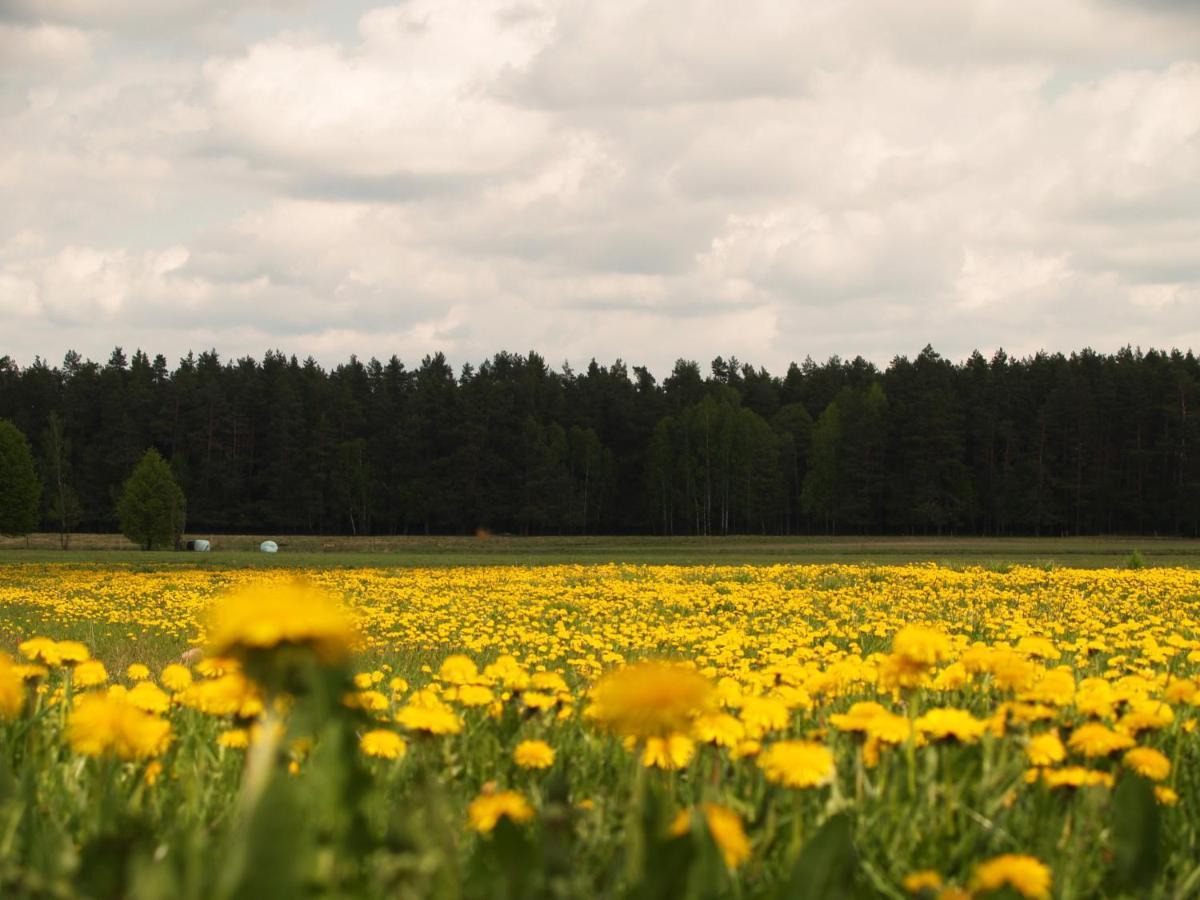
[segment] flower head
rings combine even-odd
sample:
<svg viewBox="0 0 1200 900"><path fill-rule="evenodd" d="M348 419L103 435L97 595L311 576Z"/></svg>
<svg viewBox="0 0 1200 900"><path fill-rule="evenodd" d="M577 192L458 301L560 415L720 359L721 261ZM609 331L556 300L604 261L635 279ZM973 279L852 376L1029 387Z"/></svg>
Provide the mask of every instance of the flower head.
<svg viewBox="0 0 1200 900"><path fill-rule="evenodd" d="M170 697L160 688L151 681L139 681L127 694L127 701L132 705L145 712L159 714L166 712L170 706Z"/></svg>
<svg viewBox="0 0 1200 900"><path fill-rule="evenodd" d="M407 743L400 735L392 731L384 729L377 729L366 732L360 739L360 748L365 755L380 758L396 760L403 757L407 750Z"/></svg>
<svg viewBox="0 0 1200 900"><path fill-rule="evenodd" d="M525 740L518 744L513 753L514 762L520 767L530 769L543 769L551 767L555 760L555 751L547 742L539 740Z"/></svg>
<svg viewBox="0 0 1200 900"><path fill-rule="evenodd" d="M35 637L19 644L18 649L29 661L40 662L50 667L71 666L89 659L90 653L87 647L80 642L71 640L59 641L41 637Z"/></svg>
<svg viewBox="0 0 1200 900"><path fill-rule="evenodd" d="M468 808L468 821L471 828L481 833L490 833L501 819L506 817L516 823L521 824L531 821L534 816L534 810L522 794L515 791L502 791L491 793L482 793L471 802Z"/></svg>
<svg viewBox="0 0 1200 900"><path fill-rule="evenodd" d="M160 679L164 687L173 692L183 691L193 683L193 676L189 668L177 663L166 665L161 673Z"/></svg>
<svg viewBox="0 0 1200 900"><path fill-rule="evenodd" d="M689 764L695 752L695 743L689 736L679 734L662 737L647 738L641 756L642 765L649 768L657 768L665 770L676 770L684 768Z"/></svg>
<svg viewBox="0 0 1200 900"><path fill-rule="evenodd" d="M976 866L972 884L977 892L997 891L1007 886L1029 900L1042 900L1049 897L1052 880L1052 875L1048 867L1035 857L1017 854L1003 854Z"/></svg>
<svg viewBox="0 0 1200 900"><path fill-rule="evenodd" d="M350 624L344 615L324 592L298 582L286 583L264 583L237 590L225 596L213 611L209 639L210 653L244 658L250 653L286 646L309 647L324 664L337 664L346 657L354 641L354 634Z"/></svg>
<svg viewBox="0 0 1200 900"><path fill-rule="evenodd" d="M396 721L411 731L418 731L433 735L457 734L462 730L463 722L452 709L438 701L433 703L410 703L400 709L396 716Z"/></svg>
<svg viewBox="0 0 1200 900"><path fill-rule="evenodd" d="M936 870L919 870L906 875L902 880L902 886L909 893L916 894L926 891L937 891L943 886L942 876Z"/></svg>
<svg viewBox="0 0 1200 900"><path fill-rule="evenodd" d="M80 698L68 719L67 734L70 744L76 752L92 756L114 755L125 760L148 758L159 755L170 743L172 732L170 722L134 707L122 694L92 693Z"/></svg>
<svg viewBox="0 0 1200 900"><path fill-rule="evenodd" d="M100 660L85 660L76 666L73 673L73 680L75 685L81 688L95 687L107 683L108 675L104 665Z"/></svg>
<svg viewBox="0 0 1200 900"><path fill-rule="evenodd" d="M961 743L976 743L987 727L987 721L977 719L965 710L954 708L938 708L930 710L916 719L915 725L920 732L935 740L954 739Z"/></svg>
<svg viewBox="0 0 1200 900"><path fill-rule="evenodd" d="M7 654L0 653L0 718L9 719L15 718L21 711L25 700L25 691L23 675L20 669Z"/></svg>
<svg viewBox="0 0 1200 900"><path fill-rule="evenodd" d="M1029 739L1026 749L1026 754L1031 764L1038 766L1054 765L1062 761L1065 757L1065 749L1058 735L1052 731L1033 736Z"/></svg>
<svg viewBox="0 0 1200 900"><path fill-rule="evenodd" d="M1123 765L1132 771L1145 778L1155 781L1162 781L1169 776L1171 769L1171 760L1158 750L1147 747L1135 747L1128 750L1122 758Z"/></svg>
<svg viewBox="0 0 1200 900"><path fill-rule="evenodd" d="M757 762L769 781L789 787L800 788L816 787L829 781L835 774L834 756L829 748L819 743L804 741L785 741L772 744L759 755Z"/></svg>
<svg viewBox="0 0 1200 900"><path fill-rule="evenodd" d="M1112 730L1100 723L1091 722L1079 726L1073 731L1068 740L1068 745L1071 750L1090 758L1109 755L1113 753L1134 746L1134 740L1127 735Z"/></svg>
<svg viewBox="0 0 1200 900"><path fill-rule="evenodd" d="M621 735L639 738L660 737L689 731L693 719L710 708L714 701L713 685L695 670L678 665L660 662L644 662L622 668L604 677L591 691L592 702L587 714L601 726Z"/></svg>

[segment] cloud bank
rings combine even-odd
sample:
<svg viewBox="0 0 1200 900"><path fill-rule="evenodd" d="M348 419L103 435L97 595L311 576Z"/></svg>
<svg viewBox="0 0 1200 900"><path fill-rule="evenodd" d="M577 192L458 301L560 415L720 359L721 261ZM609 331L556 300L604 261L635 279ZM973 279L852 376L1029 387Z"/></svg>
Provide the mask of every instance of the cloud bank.
<svg viewBox="0 0 1200 900"><path fill-rule="evenodd" d="M57 358L70 347L100 358L115 344L175 354L211 346L230 356L279 348L332 363L353 353L415 359L436 349L465 362L503 348L540 350L554 361L625 358L663 373L675 358L732 355L777 369L793 358L862 354L880 362L930 343L952 356L1004 346L1011 352L1134 344L1200 348L1200 14L1183 4L1121 0L1061 0L1052 16L1026 0L923 0L884 6L867 0L742 3L671 0L410 0L390 6L292 2L13 0L0 5L0 316L4 355Z"/></svg>

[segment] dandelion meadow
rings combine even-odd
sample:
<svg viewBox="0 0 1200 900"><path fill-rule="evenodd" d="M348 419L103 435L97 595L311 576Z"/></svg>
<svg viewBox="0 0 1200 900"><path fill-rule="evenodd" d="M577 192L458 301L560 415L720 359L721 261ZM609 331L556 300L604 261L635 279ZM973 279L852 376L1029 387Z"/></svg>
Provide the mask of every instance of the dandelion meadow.
<svg viewBox="0 0 1200 900"><path fill-rule="evenodd" d="M78 565L8 565L0 576L0 894L6 897L938 897L1187 897L1200 888L1200 573L1183 569L951 569L934 566L575 566L261 571Z"/></svg>

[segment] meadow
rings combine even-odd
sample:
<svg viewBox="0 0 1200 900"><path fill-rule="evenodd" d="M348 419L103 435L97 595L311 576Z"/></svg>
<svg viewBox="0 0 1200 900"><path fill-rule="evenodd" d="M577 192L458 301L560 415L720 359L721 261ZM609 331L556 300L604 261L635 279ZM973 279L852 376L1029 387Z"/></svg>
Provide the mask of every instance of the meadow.
<svg viewBox="0 0 1200 900"><path fill-rule="evenodd" d="M1181 566L1121 569L1115 542L1102 569L1050 565L820 564L639 565L619 564L383 566L273 559L256 568L180 555L29 557L13 551L0 564L0 835L0 895L20 897L937 897L1186 898L1200 892L1200 682L1200 572Z"/></svg>

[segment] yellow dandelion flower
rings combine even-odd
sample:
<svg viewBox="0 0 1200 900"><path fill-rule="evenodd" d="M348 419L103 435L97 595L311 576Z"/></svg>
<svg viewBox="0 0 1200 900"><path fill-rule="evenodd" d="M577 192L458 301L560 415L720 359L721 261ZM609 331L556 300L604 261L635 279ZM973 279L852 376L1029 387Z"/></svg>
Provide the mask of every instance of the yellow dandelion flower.
<svg viewBox="0 0 1200 900"><path fill-rule="evenodd" d="M160 673L160 680L163 686L173 692L180 692L191 686L193 682L193 675L188 668L180 664L168 664Z"/></svg>
<svg viewBox="0 0 1200 900"><path fill-rule="evenodd" d="M443 662L438 673L438 678L447 683L457 685L478 683L480 675L477 665L470 657L460 654L448 656Z"/></svg>
<svg viewBox="0 0 1200 900"><path fill-rule="evenodd" d="M739 711L739 715L747 737L753 739L760 739L769 733L785 729L790 721L790 710L781 700L771 697L746 697L743 702Z"/></svg>
<svg viewBox="0 0 1200 900"><path fill-rule="evenodd" d="M127 699L130 704L145 712L159 714L165 713L170 708L170 697L151 681L140 681L128 692Z"/></svg>
<svg viewBox="0 0 1200 900"><path fill-rule="evenodd" d="M973 743L979 740L988 725L988 721L977 719L965 710L954 708L939 708L930 710L916 719L915 726L922 733L936 740L944 740L952 738L962 743Z"/></svg>
<svg viewBox="0 0 1200 900"><path fill-rule="evenodd" d="M1155 749L1147 747L1135 747L1128 750L1122 758L1122 762L1125 767L1141 776L1154 781L1163 781L1169 776L1171 769L1171 761L1162 753Z"/></svg>
<svg viewBox="0 0 1200 900"><path fill-rule="evenodd" d="M622 735L640 738L659 737L688 731L693 719L710 708L715 699L712 684L695 670L673 664L658 662L643 662L620 669L604 677L591 691L591 704L586 714L602 727Z"/></svg>
<svg viewBox="0 0 1200 900"><path fill-rule="evenodd" d="M490 688L480 685L464 684L457 689L451 699L466 707L476 707L487 706L493 702L494 696Z"/></svg>
<svg viewBox="0 0 1200 900"><path fill-rule="evenodd" d="M103 663L98 660L86 660L75 666L73 674L73 683L80 688L87 688L96 687L106 683L108 679L108 674Z"/></svg>
<svg viewBox="0 0 1200 900"><path fill-rule="evenodd" d="M370 712L379 712L387 710L389 706L389 700L383 693L377 690L363 690L347 694L343 698L343 702L348 708L359 709Z"/></svg>
<svg viewBox="0 0 1200 900"><path fill-rule="evenodd" d="M392 731L384 729L376 729L367 732L360 737L360 748L365 755L380 758L395 760L403 757L407 750L407 743L400 735Z"/></svg>
<svg viewBox="0 0 1200 900"><path fill-rule="evenodd" d="M1069 767L1036 769L1027 775L1027 780L1032 783L1040 779L1050 789L1092 787L1112 788L1114 781L1113 776L1109 773L1078 766L1067 766Z"/></svg>
<svg viewBox="0 0 1200 900"><path fill-rule="evenodd" d="M950 651L950 642L945 633L938 629L914 625L909 625L897 632L893 639L892 655L903 660L911 666L929 668L946 659Z"/></svg>
<svg viewBox="0 0 1200 900"><path fill-rule="evenodd" d="M308 647L325 664L335 664L346 658L354 641L354 635L349 622L329 596L314 587L294 582L285 584L264 583L237 589L223 598L212 611L209 638L210 653L218 656L226 654L240 658L252 653L282 646Z"/></svg>
<svg viewBox="0 0 1200 900"><path fill-rule="evenodd" d="M547 742L540 740L526 740L519 743L515 749L513 755L514 762L520 767L530 769L543 769L551 767L555 760L555 751Z"/></svg>
<svg viewBox="0 0 1200 900"><path fill-rule="evenodd" d="M693 723L693 736L701 742L730 748L734 747L744 738L745 730L743 723L733 716L726 713L718 712L701 715Z"/></svg>
<svg viewBox="0 0 1200 900"><path fill-rule="evenodd" d="M142 681L150 678L150 670L146 665L139 663L133 663L128 666L126 670L126 677L132 681Z"/></svg>
<svg viewBox="0 0 1200 900"><path fill-rule="evenodd" d="M92 756L112 754L127 760L153 757L165 750L172 737L171 724L165 720L134 707L123 696L100 693L94 693L81 696L68 718L67 733L69 743L76 752Z"/></svg>
<svg viewBox="0 0 1200 900"><path fill-rule="evenodd" d="M920 870L906 875L902 880L902 886L909 893L916 894L926 891L937 891L943 886L942 876L936 870Z"/></svg>
<svg viewBox="0 0 1200 900"><path fill-rule="evenodd" d="M978 892L994 891L1008 887L1029 900L1042 900L1049 897L1052 883L1052 875L1048 867L1035 857L1017 854L1003 854L976 866L972 882L973 889Z"/></svg>
<svg viewBox="0 0 1200 900"><path fill-rule="evenodd" d="M468 821L471 828L480 833L490 833L502 818L507 818L518 824L525 824L534 818L534 810L522 794L515 791L502 791L493 793L482 793L468 805Z"/></svg>
<svg viewBox="0 0 1200 900"><path fill-rule="evenodd" d="M866 733L874 717L888 713L884 706L874 701L864 701L853 703L846 713L837 713L829 715L829 721L832 726L840 731Z"/></svg>
<svg viewBox="0 0 1200 900"><path fill-rule="evenodd" d="M641 756L642 765L649 768L657 768L665 770L676 770L684 768L690 763L695 751L695 742L686 735L677 734L664 737L647 738Z"/></svg>
<svg viewBox="0 0 1200 900"><path fill-rule="evenodd" d="M736 760L758 756L762 749L761 741L748 739L739 742L730 752L730 758Z"/></svg>
<svg viewBox="0 0 1200 900"><path fill-rule="evenodd" d="M0 652L0 718L7 719L12 719L19 715L24 705L25 699L25 691L24 678L20 666L14 664L12 659L6 654Z"/></svg>
<svg viewBox="0 0 1200 900"><path fill-rule="evenodd" d="M556 697L551 694L535 691L528 691L520 695L524 706L530 709L541 710L553 709L557 705L558 701Z"/></svg>
<svg viewBox="0 0 1200 900"><path fill-rule="evenodd" d="M1026 746L1026 754L1031 764L1038 766L1048 766L1062 762L1065 757L1065 749L1059 736L1051 731L1031 736Z"/></svg>
<svg viewBox="0 0 1200 900"><path fill-rule="evenodd" d="M1135 744L1133 738L1112 730L1100 723L1091 722L1078 726L1068 738L1068 746L1072 751L1080 753L1088 758L1106 756L1118 751L1127 749Z"/></svg>
<svg viewBox="0 0 1200 900"><path fill-rule="evenodd" d="M835 763L832 751L824 745L806 741L785 741L772 744L758 756L757 764L764 772L768 781L788 787L801 788L815 787L826 783L832 779L835 773Z"/></svg>
<svg viewBox="0 0 1200 900"><path fill-rule="evenodd" d="M217 742L218 746L229 749L245 749L249 746L250 740L249 734L245 729L239 728L228 729L220 733L217 737Z"/></svg>
<svg viewBox="0 0 1200 900"><path fill-rule="evenodd" d="M1168 786L1156 785L1154 788L1155 796L1158 803L1165 806L1173 806L1177 805L1179 801L1179 797L1176 791Z"/></svg>
<svg viewBox="0 0 1200 900"><path fill-rule="evenodd" d="M462 721L452 709L441 704L435 705L418 705L411 703L399 709L395 720L409 731L418 731L435 735L457 734L461 732L463 725Z"/></svg>

